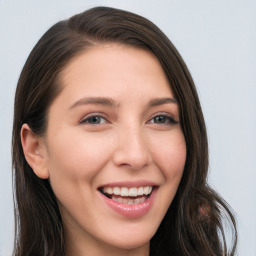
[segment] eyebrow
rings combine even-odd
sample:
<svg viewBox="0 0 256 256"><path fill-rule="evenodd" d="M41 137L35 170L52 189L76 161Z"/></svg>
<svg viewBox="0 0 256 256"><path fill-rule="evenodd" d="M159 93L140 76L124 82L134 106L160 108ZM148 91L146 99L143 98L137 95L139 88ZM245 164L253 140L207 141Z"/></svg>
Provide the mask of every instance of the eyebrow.
<svg viewBox="0 0 256 256"><path fill-rule="evenodd" d="M174 104L178 104L178 101L176 99L167 97L168 98L157 98L150 100L149 104L147 105L152 106L157 106L165 104L174 103Z"/></svg>
<svg viewBox="0 0 256 256"><path fill-rule="evenodd" d="M84 98L80 99L70 106L69 109L70 110L78 106L91 104L107 106L112 107L118 107L121 105L115 101L115 100L111 98L101 97L86 97L88 98ZM162 105L171 103L178 104L177 100L176 99L167 97L168 98L155 98L150 100L148 104L149 107Z"/></svg>
<svg viewBox="0 0 256 256"><path fill-rule="evenodd" d="M113 107L117 107L120 105L117 102L110 98L100 97L90 97L86 98L83 98L75 102L69 109L70 110L78 106L92 104L107 106Z"/></svg>

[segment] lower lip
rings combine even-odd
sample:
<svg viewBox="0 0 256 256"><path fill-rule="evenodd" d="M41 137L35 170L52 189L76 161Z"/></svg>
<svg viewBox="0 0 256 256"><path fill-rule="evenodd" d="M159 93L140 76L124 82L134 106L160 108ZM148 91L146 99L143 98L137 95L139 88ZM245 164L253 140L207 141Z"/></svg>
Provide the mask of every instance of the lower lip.
<svg viewBox="0 0 256 256"><path fill-rule="evenodd" d="M100 192L101 197L108 206L113 210L122 215L126 217L135 218L141 217L142 216L146 214L151 208L153 204L157 188L154 188L150 196L142 203L130 205L128 204L123 204L119 202L112 200L105 196Z"/></svg>

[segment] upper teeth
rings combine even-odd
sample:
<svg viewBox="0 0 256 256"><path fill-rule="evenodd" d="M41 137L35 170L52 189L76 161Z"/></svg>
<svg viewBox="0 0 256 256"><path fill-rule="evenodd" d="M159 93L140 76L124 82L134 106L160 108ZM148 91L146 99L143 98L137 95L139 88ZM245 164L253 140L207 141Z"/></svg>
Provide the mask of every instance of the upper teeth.
<svg viewBox="0 0 256 256"><path fill-rule="evenodd" d="M135 197L143 195L149 195L152 191L152 186L147 186L143 187L137 187L139 188L133 187L130 188L126 187L104 187L103 190L104 193L117 195L126 196Z"/></svg>

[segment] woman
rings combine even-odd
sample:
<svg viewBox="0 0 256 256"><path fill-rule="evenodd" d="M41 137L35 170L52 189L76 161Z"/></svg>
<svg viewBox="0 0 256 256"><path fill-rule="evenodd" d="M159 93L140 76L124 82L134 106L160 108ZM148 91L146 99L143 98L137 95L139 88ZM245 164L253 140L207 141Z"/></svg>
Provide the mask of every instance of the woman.
<svg viewBox="0 0 256 256"><path fill-rule="evenodd" d="M193 81L185 64L176 49L164 34L151 22L135 14L111 8L97 7L56 24L46 32L33 49L21 73L16 92L13 134L13 160L16 200L16 241L13 255L192 255L234 255L236 247L236 227L234 218L227 205L207 184L208 157L206 129L199 101ZM223 216L230 220L234 240L229 252L227 247L223 225Z"/></svg>

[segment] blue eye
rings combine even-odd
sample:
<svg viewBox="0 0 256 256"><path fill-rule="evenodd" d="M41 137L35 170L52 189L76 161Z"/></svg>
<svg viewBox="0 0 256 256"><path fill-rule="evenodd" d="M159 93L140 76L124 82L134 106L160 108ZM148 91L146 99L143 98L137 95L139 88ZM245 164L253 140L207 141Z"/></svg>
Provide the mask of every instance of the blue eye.
<svg viewBox="0 0 256 256"><path fill-rule="evenodd" d="M106 119L100 116L91 116L81 121L81 123L86 123L94 125L105 123L107 122Z"/></svg>
<svg viewBox="0 0 256 256"><path fill-rule="evenodd" d="M168 115L158 115L156 116L150 120L150 123L161 124L176 124L179 123L175 120L174 119L174 118Z"/></svg>

